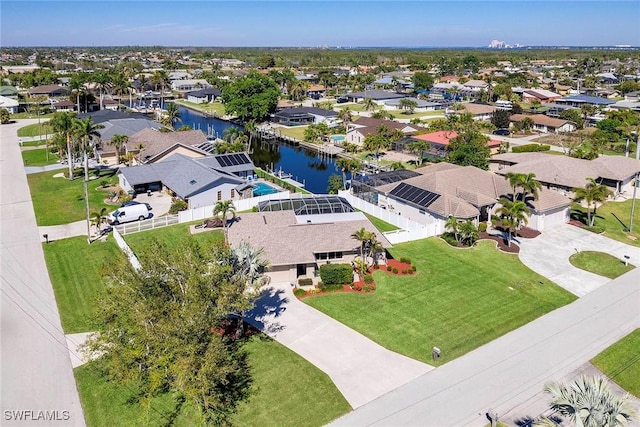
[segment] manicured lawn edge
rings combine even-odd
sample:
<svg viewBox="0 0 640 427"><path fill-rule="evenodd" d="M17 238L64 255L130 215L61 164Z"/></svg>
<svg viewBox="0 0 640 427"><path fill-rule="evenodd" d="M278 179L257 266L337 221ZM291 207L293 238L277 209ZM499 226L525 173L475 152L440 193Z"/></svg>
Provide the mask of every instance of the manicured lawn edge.
<svg viewBox="0 0 640 427"><path fill-rule="evenodd" d="M572 255L569 260L572 265L583 270L602 276L612 279L614 279L630 271L636 267L630 264L626 265L623 261L607 253L592 251L583 251Z"/></svg>
<svg viewBox="0 0 640 427"><path fill-rule="evenodd" d="M640 357L638 357L638 351L640 348L640 329L636 329L616 343L606 349L591 360L591 363L599 369L612 380L636 397L640 398Z"/></svg>

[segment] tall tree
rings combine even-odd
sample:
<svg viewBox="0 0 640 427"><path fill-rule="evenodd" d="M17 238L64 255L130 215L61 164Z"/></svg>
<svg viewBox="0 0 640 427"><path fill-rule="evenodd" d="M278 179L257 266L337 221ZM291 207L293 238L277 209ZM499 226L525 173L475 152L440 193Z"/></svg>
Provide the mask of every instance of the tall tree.
<svg viewBox="0 0 640 427"><path fill-rule="evenodd" d="M412 76L412 81L414 85L415 90L428 90L432 87L434 83L434 79L429 73L423 72L417 72Z"/></svg>
<svg viewBox="0 0 640 427"><path fill-rule="evenodd" d="M217 245L210 249L201 247L194 241L189 241L178 249L171 250L154 240L139 256L141 268L136 272L122 256L109 268L108 283L99 304L100 330L89 342L89 349L101 352L110 379L119 383L135 382L140 388L139 400L149 415L152 399L170 390L198 413L194 425L230 425L239 403L249 396L252 379L243 342L223 333L230 315L251 309L253 300L247 291L246 282L233 275L233 256L227 246Z"/></svg>
<svg viewBox="0 0 640 427"><path fill-rule="evenodd" d="M511 115L510 111L503 109L496 109L492 114L491 119L491 123L497 128L503 129L504 128L509 128L510 122L510 115Z"/></svg>
<svg viewBox="0 0 640 427"><path fill-rule="evenodd" d="M378 159L380 150L390 148L392 141L392 133L386 125L382 124L377 128L375 133L371 133L365 136L364 144L364 148L370 151L374 151L376 155L376 159Z"/></svg>
<svg viewBox="0 0 640 427"><path fill-rule="evenodd" d="M420 140L415 140L409 143L408 147L412 152L417 154L418 158L419 166L423 164L424 159L424 155L431 149L431 145L428 141Z"/></svg>
<svg viewBox="0 0 640 427"><path fill-rule="evenodd" d="M376 106L377 105L371 97L365 97L363 103L363 107L365 111L368 111L374 109Z"/></svg>
<svg viewBox="0 0 640 427"><path fill-rule="evenodd" d="M67 153L69 180L73 180L73 169L72 146L72 137L74 132L76 119L75 114L68 112L55 112L51 120L50 124L54 132L57 132L64 136L66 141L66 153Z"/></svg>
<svg viewBox="0 0 640 427"><path fill-rule="evenodd" d="M222 218L223 224L223 229L225 240L228 244L228 220L227 218L229 214L231 215L233 220L236 216L236 209L234 204L232 200L225 200L223 201L218 201L214 206L213 212L213 216Z"/></svg>
<svg viewBox="0 0 640 427"><path fill-rule="evenodd" d="M348 132L348 125L353 121L353 117L352 112L349 108L350 107L346 107L339 111L338 116L342 121L344 125L345 129L345 132Z"/></svg>
<svg viewBox="0 0 640 427"><path fill-rule="evenodd" d="M225 112L228 114L234 114L240 119L244 121L253 120L259 122L268 117L270 113L274 112L277 105L280 94L279 86L273 80L266 76L261 75L256 72L251 72L245 76L237 79L224 88L222 92L222 98L225 105Z"/></svg>
<svg viewBox="0 0 640 427"><path fill-rule="evenodd" d="M171 127L177 122L181 122L181 116L179 108L177 104L173 102L169 102L167 106L166 110L163 115L162 121L164 125Z"/></svg>
<svg viewBox="0 0 640 427"><path fill-rule="evenodd" d="M455 217L451 215L446 219L445 224L445 229L450 231L450 232L454 234L454 236L455 240L459 242L460 241L459 234L459 230L460 224L459 220Z"/></svg>
<svg viewBox="0 0 640 427"><path fill-rule="evenodd" d="M111 145L113 145L116 149L116 162L118 163L121 155L122 153L122 147L125 146L128 141L128 136L120 134L114 134L111 139Z"/></svg>
<svg viewBox="0 0 640 427"><path fill-rule="evenodd" d="M597 204L606 201L611 194L611 191L603 184L598 183L594 178L587 178L587 183L584 187L578 188L574 188L574 201L578 203L584 201L587 206L587 217L589 226L593 226L595 221ZM593 206L593 213L591 209Z"/></svg>
<svg viewBox="0 0 640 427"><path fill-rule="evenodd" d="M636 414L628 393L622 396L618 396L611 391L604 377L591 377L581 376L569 384L563 384L556 382L551 382L545 385L544 390L551 396L550 409L555 413L566 417L575 425L581 427L619 427L626 426L628 422L634 419ZM535 425L559 425L547 418Z"/></svg>
<svg viewBox="0 0 640 427"><path fill-rule="evenodd" d="M372 232L367 231L364 227L360 228L351 234L351 238L358 241L360 244L360 254L362 262L366 262L365 257L365 248L372 237Z"/></svg>
<svg viewBox="0 0 640 427"><path fill-rule="evenodd" d="M485 136L475 131L468 131L460 134L451 140L448 146L448 161L455 164L463 166L474 166L484 170L488 169L490 153L490 149L487 143L489 139Z"/></svg>
<svg viewBox="0 0 640 427"><path fill-rule="evenodd" d="M340 158L336 160L336 165L341 171L342 175L343 189L346 190L347 174L348 172L352 175L362 170L363 169L363 165L361 161L357 159L353 158Z"/></svg>
<svg viewBox="0 0 640 427"><path fill-rule="evenodd" d="M76 119L74 132L80 143L81 152L83 153L85 180L89 181L88 170L88 151L93 148L92 142L94 138L100 138L101 135L99 131L105 127L103 124L94 124L91 116L85 119L77 120Z"/></svg>

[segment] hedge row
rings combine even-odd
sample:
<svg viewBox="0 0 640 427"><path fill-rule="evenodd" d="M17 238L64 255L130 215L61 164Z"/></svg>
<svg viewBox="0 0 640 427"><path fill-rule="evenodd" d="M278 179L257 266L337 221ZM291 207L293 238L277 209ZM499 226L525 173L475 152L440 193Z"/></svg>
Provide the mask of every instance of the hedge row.
<svg viewBox="0 0 640 427"><path fill-rule="evenodd" d="M517 146L513 146L512 148L512 152L515 153L530 152L549 151L550 149L550 145L544 144L524 144L526 145Z"/></svg>

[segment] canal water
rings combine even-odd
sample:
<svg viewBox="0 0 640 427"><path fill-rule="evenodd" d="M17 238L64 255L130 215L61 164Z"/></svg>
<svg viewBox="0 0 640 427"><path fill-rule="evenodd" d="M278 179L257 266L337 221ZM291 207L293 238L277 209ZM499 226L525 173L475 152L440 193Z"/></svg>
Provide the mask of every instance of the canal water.
<svg viewBox="0 0 640 427"><path fill-rule="evenodd" d="M283 172L292 174L292 178L305 184L305 188L314 193L327 193L328 179L333 174L342 175L335 165L334 159L325 155L320 155L315 151L282 143L277 143L253 138L251 157L255 165L264 169L282 170ZM178 128L184 125L188 125L205 133L222 138L225 130L233 126L240 127L229 122L210 117L206 117L199 113L180 106L179 108L182 122L175 123L174 127Z"/></svg>

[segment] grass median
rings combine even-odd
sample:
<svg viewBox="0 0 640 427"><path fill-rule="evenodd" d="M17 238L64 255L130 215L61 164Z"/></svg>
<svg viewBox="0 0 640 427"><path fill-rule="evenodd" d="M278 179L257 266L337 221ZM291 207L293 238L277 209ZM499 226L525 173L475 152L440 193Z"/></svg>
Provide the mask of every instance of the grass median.
<svg viewBox="0 0 640 427"><path fill-rule="evenodd" d="M571 256L569 260L572 265L583 270L602 276L613 279L635 268L636 267L630 264L625 265L623 261L607 253L592 251L581 251Z"/></svg>
<svg viewBox="0 0 640 427"><path fill-rule="evenodd" d="M417 274L409 276L394 276L381 271L375 272L376 291L368 294L342 293L306 298L304 302L325 313L389 349L421 361L431 363L431 351L434 346L443 350L438 365L456 358L535 319L540 316L575 300L575 296L529 269L516 256L499 252L494 242L482 241L472 249L455 249L436 237L424 240L395 245L390 251L395 258L408 257L417 266Z"/></svg>
<svg viewBox="0 0 640 427"><path fill-rule="evenodd" d="M637 329L596 356L591 362L612 380L636 397L640 398L640 356L638 352L640 348L640 329Z"/></svg>

